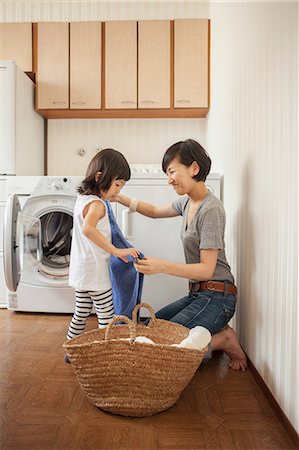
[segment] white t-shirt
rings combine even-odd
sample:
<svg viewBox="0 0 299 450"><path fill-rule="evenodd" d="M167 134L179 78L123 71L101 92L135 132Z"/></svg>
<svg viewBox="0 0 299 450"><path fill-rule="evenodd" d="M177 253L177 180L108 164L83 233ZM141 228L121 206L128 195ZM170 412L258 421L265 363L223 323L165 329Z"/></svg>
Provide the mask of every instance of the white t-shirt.
<svg viewBox="0 0 299 450"><path fill-rule="evenodd" d="M73 219L73 229L71 250L69 272L69 285L77 289L97 291L103 291L111 288L111 284L109 272L109 261L111 255L93 242L83 234L82 227L84 219L83 214L85 206L94 201L98 201L103 203L106 211L104 217L99 220L96 227L109 242L111 242L111 231L109 218L105 202L95 195L78 195L74 210Z"/></svg>

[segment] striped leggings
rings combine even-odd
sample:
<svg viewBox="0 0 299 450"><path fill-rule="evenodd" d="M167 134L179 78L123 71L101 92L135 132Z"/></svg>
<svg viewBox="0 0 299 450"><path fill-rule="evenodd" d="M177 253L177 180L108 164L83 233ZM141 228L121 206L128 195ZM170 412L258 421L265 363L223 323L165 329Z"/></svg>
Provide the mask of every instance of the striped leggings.
<svg viewBox="0 0 299 450"><path fill-rule="evenodd" d="M98 320L99 328L105 328L109 323L114 315L114 311L112 289L104 291L88 291L76 290L76 305L74 314L70 323L67 335L67 339L70 339L83 333L84 332L87 320L91 313L94 304Z"/></svg>

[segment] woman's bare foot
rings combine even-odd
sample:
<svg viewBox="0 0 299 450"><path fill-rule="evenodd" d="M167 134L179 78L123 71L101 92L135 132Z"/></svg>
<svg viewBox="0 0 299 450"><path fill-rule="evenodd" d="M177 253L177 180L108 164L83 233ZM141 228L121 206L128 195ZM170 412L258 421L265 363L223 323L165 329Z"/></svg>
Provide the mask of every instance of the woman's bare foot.
<svg viewBox="0 0 299 450"><path fill-rule="evenodd" d="M211 345L211 350L221 350L225 352L231 359L231 360L228 366L234 370L240 370L245 371L247 367L247 361L246 356L239 343L235 332L230 326L225 327L227 328L212 336Z"/></svg>

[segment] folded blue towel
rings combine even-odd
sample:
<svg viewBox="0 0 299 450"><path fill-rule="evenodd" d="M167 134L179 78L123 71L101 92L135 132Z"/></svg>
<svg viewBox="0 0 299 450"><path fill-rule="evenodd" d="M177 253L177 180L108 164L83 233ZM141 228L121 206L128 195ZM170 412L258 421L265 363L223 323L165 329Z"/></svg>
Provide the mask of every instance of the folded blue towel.
<svg viewBox="0 0 299 450"><path fill-rule="evenodd" d="M134 259L130 254L127 258L129 263L126 263L120 259L114 256L111 256L110 261L110 276L111 278L115 315L124 315L132 318L132 312L136 304L140 303L142 291L144 275L136 271L135 267L133 265ZM116 221L109 201L106 202L111 229L112 244L119 248L124 248L135 247L127 241L123 235ZM139 257L141 259L145 256L141 253Z"/></svg>

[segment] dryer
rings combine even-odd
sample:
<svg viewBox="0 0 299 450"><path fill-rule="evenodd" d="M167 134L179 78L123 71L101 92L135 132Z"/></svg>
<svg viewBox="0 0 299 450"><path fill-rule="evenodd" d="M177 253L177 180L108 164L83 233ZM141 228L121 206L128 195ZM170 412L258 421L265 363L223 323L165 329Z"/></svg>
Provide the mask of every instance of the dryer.
<svg viewBox="0 0 299 450"><path fill-rule="evenodd" d="M62 313L73 313L75 304L75 296L73 288L68 286L68 272L73 222L73 211L77 195L76 189L82 178L78 177L59 177L45 176L40 178L35 188L22 208L17 195L12 193L7 202L4 224L4 267L6 283L10 291L8 295L8 309L18 311L28 311Z"/></svg>

